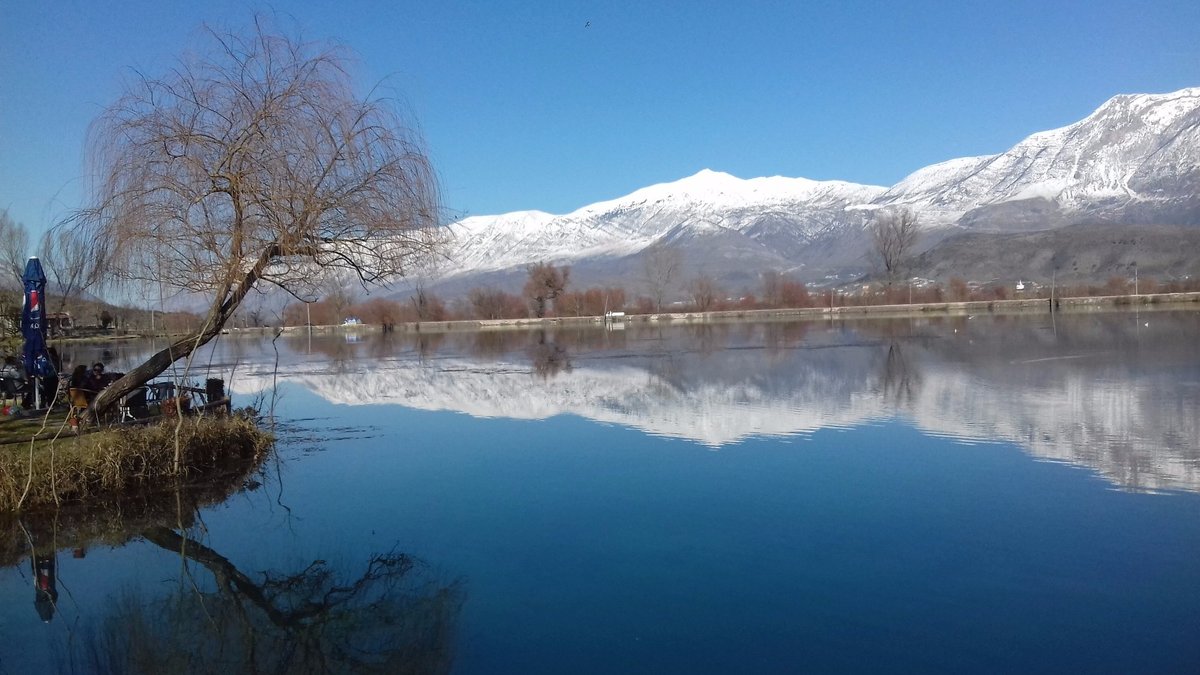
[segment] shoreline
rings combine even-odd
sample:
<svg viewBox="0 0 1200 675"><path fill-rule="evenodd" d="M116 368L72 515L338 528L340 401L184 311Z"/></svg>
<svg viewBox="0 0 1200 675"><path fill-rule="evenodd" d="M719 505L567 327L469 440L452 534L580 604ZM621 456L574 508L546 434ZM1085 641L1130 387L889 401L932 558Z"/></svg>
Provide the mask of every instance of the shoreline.
<svg viewBox="0 0 1200 675"><path fill-rule="evenodd" d="M164 423L146 426L104 428L78 436L59 427L51 436L0 446L0 516L29 512L66 505L95 503L144 496L180 480L193 484L224 475L232 468L259 464L272 447L275 436L252 420L234 415L174 418ZM173 471L178 460L180 473Z"/></svg>
<svg viewBox="0 0 1200 675"><path fill-rule="evenodd" d="M682 325L744 321L819 320L874 318L895 318L989 314L1027 314L1051 311L1051 300L1047 298L852 306L730 310L701 312L695 311L629 315L607 320L600 316L440 321L397 323L394 329L396 333L442 333L476 331L543 329L547 328L624 326L633 324ZM1054 313L1077 313L1087 311L1108 311L1132 308L1179 309L1191 304L1200 305L1200 292L1128 295L1066 297L1054 299ZM353 326L335 325L310 326L313 333L379 333L381 326L362 324ZM290 326L279 329L284 334L304 333L310 327ZM273 332L276 328L241 328L232 333Z"/></svg>

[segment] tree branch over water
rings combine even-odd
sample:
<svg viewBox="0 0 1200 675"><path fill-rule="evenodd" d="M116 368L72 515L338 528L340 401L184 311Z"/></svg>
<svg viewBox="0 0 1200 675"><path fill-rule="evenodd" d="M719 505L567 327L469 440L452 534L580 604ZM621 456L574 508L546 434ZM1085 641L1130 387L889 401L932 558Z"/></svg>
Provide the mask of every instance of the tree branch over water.
<svg viewBox="0 0 1200 675"><path fill-rule="evenodd" d="M155 354L97 397L92 409L99 412L217 335L253 287L262 283L279 287L299 298L314 295L321 280L332 275L366 284L385 284L408 273L439 248L437 181L417 134L385 101L356 96L345 53L272 33L260 20L246 34L209 33L211 47L206 55L187 59L161 77L142 76L95 122L89 138L96 182L90 207L77 213L65 225L94 244L97 259L105 260L111 273L125 282L175 289L209 299L204 327Z"/></svg>

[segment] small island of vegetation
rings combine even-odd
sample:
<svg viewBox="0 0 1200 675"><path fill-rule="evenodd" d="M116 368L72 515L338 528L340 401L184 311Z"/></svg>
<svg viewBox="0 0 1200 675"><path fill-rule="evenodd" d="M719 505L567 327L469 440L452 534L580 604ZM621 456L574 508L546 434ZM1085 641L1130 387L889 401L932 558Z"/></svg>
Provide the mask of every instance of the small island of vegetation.
<svg viewBox="0 0 1200 675"><path fill-rule="evenodd" d="M249 294L269 285L298 298L312 298L323 278L352 278L367 286L398 278L437 248L438 202L435 177L419 137L386 100L357 94L346 52L276 33L261 19L243 34L208 31L208 49L186 57L162 76L138 75L93 124L88 148L94 177L89 204L53 227L47 237L60 250L83 251L71 287L154 290L161 296L184 294L207 305L196 326L159 349L74 410L84 426L106 425L122 400L180 361L190 366L190 356L221 333ZM19 424L7 433L28 435L0 451L0 512L147 490L173 476L189 479L219 471L224 461L261 458L271 438L247 416L183 418L178 409L172 423L110 430L65 439L54 429L64 422L46 413L38 430Z"/></svg>

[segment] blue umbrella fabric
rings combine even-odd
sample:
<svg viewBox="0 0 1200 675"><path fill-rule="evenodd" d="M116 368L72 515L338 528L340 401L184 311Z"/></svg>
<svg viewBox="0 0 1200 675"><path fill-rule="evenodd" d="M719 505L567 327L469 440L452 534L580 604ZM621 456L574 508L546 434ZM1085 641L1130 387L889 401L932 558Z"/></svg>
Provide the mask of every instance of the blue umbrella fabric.
<svg viewBox="0 0 1200 675"><path fill-rule="evenodd" d="M28 260L23 278L24 286L24 305L22 313L21 329L25 341L23 350L24 362L27 377L37 377L41 378L57 376L47 351L46 340L45 305L45 294L46 278L39 260L34 256Z"/></svg>

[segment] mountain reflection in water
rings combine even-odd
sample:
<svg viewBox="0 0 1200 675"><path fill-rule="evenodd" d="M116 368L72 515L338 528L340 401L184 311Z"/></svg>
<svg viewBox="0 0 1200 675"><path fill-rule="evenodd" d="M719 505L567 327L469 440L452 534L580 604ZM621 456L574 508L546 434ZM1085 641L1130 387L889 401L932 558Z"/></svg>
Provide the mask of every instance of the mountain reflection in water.
<svg viewBox="0 0 1200 675"><path fill-rule="evenodd" d="M538 419L565 414L636 428L651 434L687 439L718 449L750 437L802 434L829 427L850 427L892 418L904 419L926 433L972 442L1014 442L1035 457L1090 467L1121 488L1135 490L1200 489L1200 312L1159 312L818 322L740 323L653 327L633 325L624 330L504 331L406 336L373 335L357 345L333 338L286 337L283 341L295 360L279 379L308 389L334 404L397 404L423 410L454 410L475 416ZM274 373L268 366L240 373L233 386L242 395L270 388Z"/></svg>
<svg viewBox="0 0 1200 675"><path fill-rule="evenodd" d="M279 404L276 454L226 481L143 500L0 522L0 673L51 672L571 672L868 672L885 667L906 672L1195 672L1198 570L1197 482L1200 312L726 324L406 335L246 336L223 338L198 359L224 375L240 406L259 394ZM1108 479L1030 461L1017 451L1089 468ZM111 363L122 368L153 346L131 342ZM92 358L78 345L73 360Z"/></svg>

